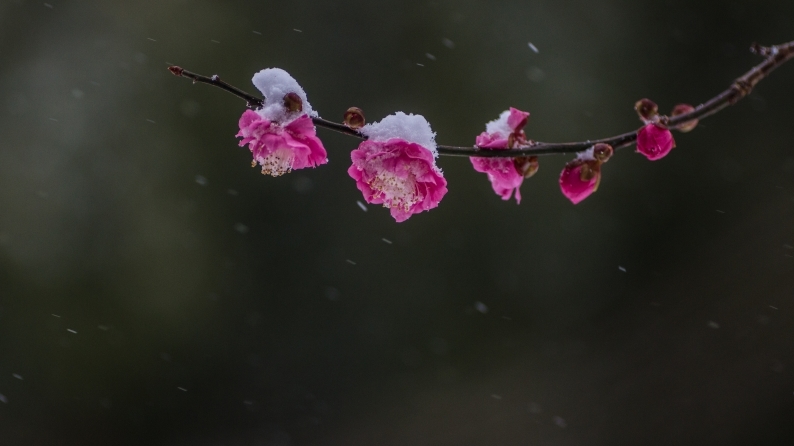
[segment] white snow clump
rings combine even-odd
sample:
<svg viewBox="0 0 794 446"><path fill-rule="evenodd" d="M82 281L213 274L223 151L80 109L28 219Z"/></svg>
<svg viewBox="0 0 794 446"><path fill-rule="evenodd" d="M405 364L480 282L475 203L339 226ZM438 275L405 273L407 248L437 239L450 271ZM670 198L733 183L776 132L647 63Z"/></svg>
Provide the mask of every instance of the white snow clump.
<svg viewBox="0 0 794 446"><path fill-rule="evenodd" d="M432 131L430 125L426 119L420 115L408 114L401 112L396 113L385 117L379 122L368 124L361 128L359 131L373 141L386 141L393 138L399 138L409 142L416 143L430 150L434 157L438 157L437 146L435 139L436 133Z"/></svg>
<svg viewBox="0 0 794 446"><path fill-rule="evenodd" d="M264 106L260 109L256 110L261 116L271 121L278 122L285 125L297 118L303 114L308 114L309 117L318 117L317 112L313 110L307 99L305 91L291 75L284 70L279 68L268 68L260 71L253 76L252 81L254 85L265 97ZM285 95L289 93L295 93L302 99L302 111L298 112L290 113L283 104Z"/></svg>
<svg viewBox="0 0 794 446"><path fill-rule="evenodd" d="M489 134L499 134L501 137L506 138L514 131L508 124L508 119L510 115L510 111L506 110L501 113L498 119L490 121L486 125L486 132Z"/></svg>

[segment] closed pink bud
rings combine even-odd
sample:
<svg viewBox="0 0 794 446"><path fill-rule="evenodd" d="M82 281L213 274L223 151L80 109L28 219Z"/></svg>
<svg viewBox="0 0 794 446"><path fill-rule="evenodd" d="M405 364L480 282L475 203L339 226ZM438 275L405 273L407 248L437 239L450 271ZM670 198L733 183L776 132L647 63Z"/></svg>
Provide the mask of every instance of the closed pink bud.
<svg viewBox="0 0 794 446"><path fill-rule="evenodd" d="M652 161L660 159L667 155L675 146L675 143L671 132L667 129L651 123L646 125L638 131L637 140L637 151L641 153Z"/></svg>
<svg viewBox="0 0 794 446"><path fill-rule="evenodd" d="M591 160L577 159L566 164L560 176L559 181L560 187L564 196L570 200L573 204L577 204L596 191L600 182L601 174L600 166L601 162L597 160Z"/></svg>

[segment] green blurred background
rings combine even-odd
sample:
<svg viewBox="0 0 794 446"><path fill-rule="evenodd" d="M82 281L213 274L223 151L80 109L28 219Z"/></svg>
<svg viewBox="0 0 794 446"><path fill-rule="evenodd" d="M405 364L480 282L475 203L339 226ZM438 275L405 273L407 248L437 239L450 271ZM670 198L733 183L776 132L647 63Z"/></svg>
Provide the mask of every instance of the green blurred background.
<svg viewBox="0 0 794 446"><path fill-rule="evenodd" d="M511 105L532 112L526 134L541 141L572 141L610 136L639 126L632 104L649 96L666 112L677 102L704 102L760 60L746 51L752 41L771 44L794 40L794 2L659 1L394 1L362 2L158 0L136 1L1 0L0 16L0 445L466 445L793 444L794 433L794 64L782 67L745 100L677 138L678 146L667 158L653 163L625 148L605 166L600 191L575 207L558 192L557 177L568 157L543 157L538 175L524 183L522 205L501 201L465 158L440 158L450 190L438 208L397 225L382 207L358 208L362 198L346 171L356 140L318 129L331 158L329 165L272 179L249 167L250 153L233 138L245 103L219 90L174 77L165 69L170 63L223 79L254 93L250 77L263 67L284 67L303 85L314 108L336 121L349 106L362 107L371 122L398 110L426 115L442 144L469 145L487 122Z"/></svg>

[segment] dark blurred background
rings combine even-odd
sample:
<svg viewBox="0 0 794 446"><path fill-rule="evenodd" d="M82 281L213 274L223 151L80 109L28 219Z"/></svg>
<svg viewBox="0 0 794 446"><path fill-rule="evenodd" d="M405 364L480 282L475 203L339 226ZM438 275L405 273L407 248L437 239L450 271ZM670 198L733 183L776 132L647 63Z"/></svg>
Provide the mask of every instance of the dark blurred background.
<svg viewBox="0 0 794 446"><path fill-rule="evenodd" d="M558 192L557 177L568 157L543 157L539 174L524 183L522 205L501 201L465 158L440 158L450 190L438 208L397 225L382 207L356 205L362 198L346 171L356 140L318 129L331 157L328 165L271 179L250 168L250 153L233 138L245 103L217 89L173 77L165 68L170 64L224 79L252 93L251 76L263 67L284 67L303 85L314 108L336 121L349 106L362 107L371 122L398 110L426 115L443 144L466 145L509 105L532 112L526 134L539 141L572 141L609 136L638 127L633 102L649 96L666 112L679 102L698 104L722 90L760 59L746 51L751 43L774 44L794 40L794 2L474 1L285 2L184 0L115 1L1 0L0 5L0 445L545 445L794 444L794 63L777 70L746 99L677 138L678 147L667 158L654 163L626 148L605 166L600 191L575 207Z"/></svg>

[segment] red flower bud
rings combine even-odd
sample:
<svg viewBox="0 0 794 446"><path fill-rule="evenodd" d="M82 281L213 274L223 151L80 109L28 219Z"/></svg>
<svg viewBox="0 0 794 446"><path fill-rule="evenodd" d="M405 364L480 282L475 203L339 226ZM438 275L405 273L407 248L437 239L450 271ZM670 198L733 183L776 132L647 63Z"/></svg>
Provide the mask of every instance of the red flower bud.
<svg viewBox="0 0 794 446"><path fill-rule="evenodd" d="M344 124L348 127L355 130L359 129L365 125L365 118L361 109L357 107L351 107L344 113Z"/></svg>
<svg viewBox="0 0 794 446"><path fill-rule="evenodd" d="M291 112L298 112L302 111L303 107L302 100L299 95L293 92L285 94L283 101L285 107Z"/></svg>
<svg viewBox="0 0 794 446"><path fill-rule="evenodd" d="M646 121L652 119L658 115L658 105L649 99L645 98L640 100L635 103L635 110L638 114L641 119Z"/></svg>
<svg viewBox="0 0 794 446"><path fill-rule="evenodd" d="M603 163L610 159L614 152L613 148L608 144L602 143L598 143L593 148L593 156L599 161Z"/></svg>
<svg viewBox="0 0 794 446"><path fill-rule="evenodd" d="M529 178L533 176L538 170L539 166L538 158L535 156L528 157L518 157L514 159L514 163L517 171L525 178Z"/></svg>
<svg viewBox="0 0 794 446"><path fill-rule="evenodd" d="M677 104L673 109L671 114L673 117L688 113L689 113L695 110L691 105L687 104ZM698 119L687 121L677 125L675 128L682 132L688 132L694 129L698 123Z"/></svg>
<svg viewBox="0 0 794 446"><path fill-rule="evenodd" d="M646 156L649 160L654 161L662 158L668 154L675 146L675 142L671 133L668 129L659 126L655 124L649 123L639 130L637 137L637 151Z"/></svg>

